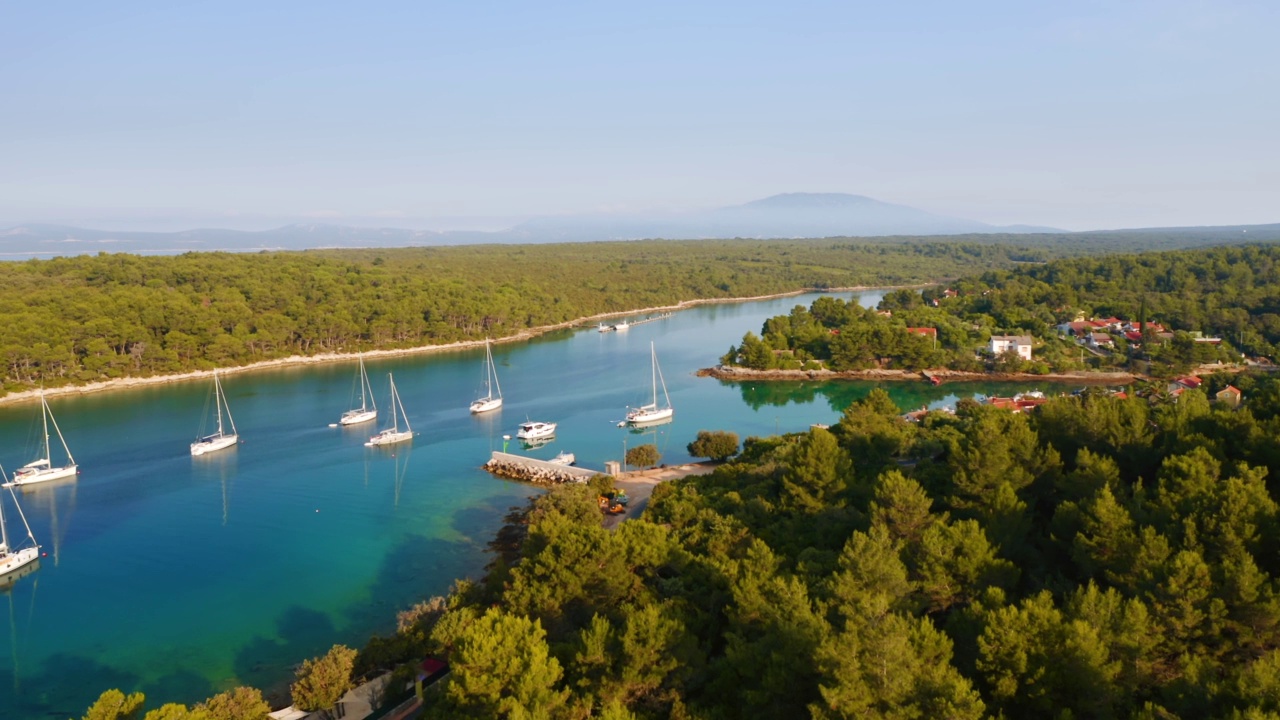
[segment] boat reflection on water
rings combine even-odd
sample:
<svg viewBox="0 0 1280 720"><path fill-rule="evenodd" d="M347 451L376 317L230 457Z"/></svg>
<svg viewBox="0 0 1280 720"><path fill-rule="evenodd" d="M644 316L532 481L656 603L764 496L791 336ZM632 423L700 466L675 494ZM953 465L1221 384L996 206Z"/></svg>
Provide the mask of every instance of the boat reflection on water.
<svg viewBox="0 0 1280 720"><path fill-rule="evenodd" d="M0 577L0 593L6 593L15 587L20 579L24 578L36 572L40 568L41 562L39 558L14 571Z"/></svg>
<svg viewBox="0 0 1280 720"><path fill-rule="evenodd" d="M629 432L634 435L651 434L650 430L663 426L673 424L674 418L669 416L668 417L653 421L640 423L634 423L627 425Z"/></svg>
<svg viewBox="0 0 1280 720"><path fill-rule="evenodd" d="M402 452L394 456L394 473L393 477L394 487L394 506L398 507L405 477L407 476L409 462L412 452L411 448L407 448Z"/></svg>
<svg viewBox="0 0 1280 720"><path fill-rule="evenodd" d="M530 450L541 448L546 446L555 441L555 436L546 436L544 437L528 439L521 439L520 443L523 449Z"/></svg>

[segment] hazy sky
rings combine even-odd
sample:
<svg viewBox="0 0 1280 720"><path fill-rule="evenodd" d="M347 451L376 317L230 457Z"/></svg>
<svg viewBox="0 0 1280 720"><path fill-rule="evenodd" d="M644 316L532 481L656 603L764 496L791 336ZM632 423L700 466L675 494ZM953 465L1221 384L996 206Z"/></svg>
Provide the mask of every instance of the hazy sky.
<svg viewBox="0 0 1280 720"><path fill-rule="evenodd" d="M26 222L56 222L119 229L175 229L194 225L263 228L300 220L433 228L500 224L522 216L713 207L794 191L848 192L987 222L1041 224L1069 228L1280 222L1280 2L1264 1L888 2L421 2L59 2L0 0L0 227Z"/></svg>

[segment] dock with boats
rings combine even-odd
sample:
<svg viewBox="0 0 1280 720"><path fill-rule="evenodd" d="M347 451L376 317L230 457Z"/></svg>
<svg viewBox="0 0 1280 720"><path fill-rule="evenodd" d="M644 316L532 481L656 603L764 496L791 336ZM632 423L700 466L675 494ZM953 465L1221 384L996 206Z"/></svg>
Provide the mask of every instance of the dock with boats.
<svg viewBox="0 0 1280 720"><path fill-rule="evenodd" d="M624 331L634 326L646 323L667 319L674 315L670 312L666 312L658 315L647 317L641 320L629 321L624 320L614 324L600 323L597 328L599 332L613 332Z"/></svg>
<svg viewBox="0 0 1280 720"><path fill-rule="evenodd" d="M601 472L585 468L557 463L499 451L493 451L490 460L483 465L484 469L499 477L540 484L584 483Z"/></svg>

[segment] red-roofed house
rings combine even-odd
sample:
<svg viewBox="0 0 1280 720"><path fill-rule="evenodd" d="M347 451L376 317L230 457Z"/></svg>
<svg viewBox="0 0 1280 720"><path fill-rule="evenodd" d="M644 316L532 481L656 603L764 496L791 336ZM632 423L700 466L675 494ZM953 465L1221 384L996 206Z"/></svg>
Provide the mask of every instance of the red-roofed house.
<svg viewBox="0 0 1280 720"><path fill-rule="evenodd" d="M1132 322L1127 325L1128 329L1140 332L1147 328L1148 328L1157 333L1165 332L1165 328L1160 323L1148 322L1144 324L1139 322Z"/></svg>
<svg viewBox="0 0 1280 720"><path fill-rule="evenodd" d="M936 328L930 327L907 327L906 330L909 333L929 337L935 339L937 336L937 332Z"/></svg>
<svg viewBox="0 0 1280 720"><path fill-rule="evenodd" d="M1064 323L1057 326L1058 330L1064 334L1079 337L1084 337L1094 329L1093 325L1088 321L1079 320L1071 322Z"/></svg>
<svg viewBox="0 0 1280 720"><path fill-rule="evenodd" d="M1241 391L1233 386L1229 385L1227 387L1215 394L1215 400L1223 403L1233 408L1238 407L1242 400L1242 395Z"/></svg>
<svg viewBox="0 0 1280 720"><path fill-rule="evenodd" d="M1178 378L1169 384L1168 389L1170 394L1175 397L1181 394L1183 390L1194 389L1198 389L1204 381L1195 375Z"/></svg>

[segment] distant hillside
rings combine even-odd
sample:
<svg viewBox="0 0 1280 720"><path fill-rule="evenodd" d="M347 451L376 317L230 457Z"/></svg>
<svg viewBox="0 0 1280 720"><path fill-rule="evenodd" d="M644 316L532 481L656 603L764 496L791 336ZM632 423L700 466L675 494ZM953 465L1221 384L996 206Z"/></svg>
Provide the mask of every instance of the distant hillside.
<svg viewBox="0 0 1280 720"><path fill-rule="evenodd" d="M224 251L295 250L329 248L383 248L451 245L580 242L647 239L776 238L863 238L873 242L911 242L927 237L950 236L984 244L997 243L1037 250L1040 257L1106 252L1178 249L1228 243L1280 241L1280 224L1247 226L1136 229L1077 233L1031 226L995 226L971 220L943 216L858 195L823 193L789 193L725 208L681 213L605 214L539 218L497 232L412 230L397 228L370 228L320 224L298 224L257 232L216 229L196 229L180 232L109 231L54 225L25 225L0 231L0 260L118 252L142 254L178 254L191 251Z"/></svg>
<svg viewBox="0 0 1280 720"><path fill-rule="evenodd" d="M865 196L827 193L792 193L778 195L741 205L703 211L665 214L610 214L541 218L517 225L507 233L531 242L551 240L566 241L672 238L686 239L747 237L754 238L915 235L944 235L991 232L1058 232L1050 228L1019 228L999 227L975 221L932 214L915 208L882 202Z"/></svg>

